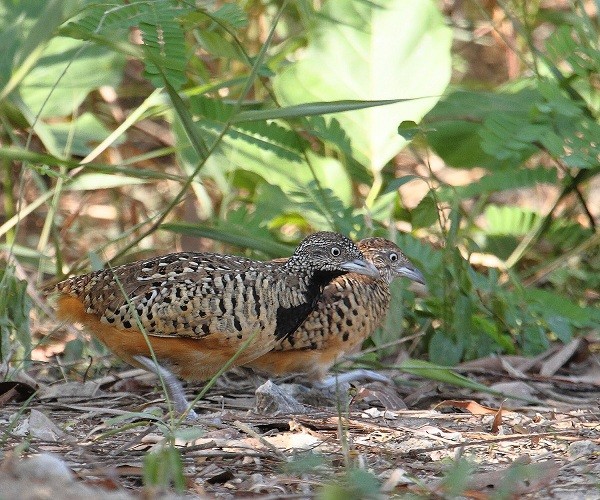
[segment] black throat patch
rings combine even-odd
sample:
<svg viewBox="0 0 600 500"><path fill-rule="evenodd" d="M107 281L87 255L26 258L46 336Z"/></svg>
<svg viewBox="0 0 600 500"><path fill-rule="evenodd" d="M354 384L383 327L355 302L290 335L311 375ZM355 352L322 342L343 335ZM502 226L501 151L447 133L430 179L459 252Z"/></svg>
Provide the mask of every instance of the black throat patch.
<svg viewBox="0 0 600 500"><path fill-rule="evenodd" d="M298 305L287 308L283 307L278 307L276 315L276 326L275 335L278 340L282 340L295 331L304 321L308 315L312 312L321 296L324 288L328 284L337 277L347 273L343 271L316 271L309 279L307 289L302 295L302 302Z"/></svg>

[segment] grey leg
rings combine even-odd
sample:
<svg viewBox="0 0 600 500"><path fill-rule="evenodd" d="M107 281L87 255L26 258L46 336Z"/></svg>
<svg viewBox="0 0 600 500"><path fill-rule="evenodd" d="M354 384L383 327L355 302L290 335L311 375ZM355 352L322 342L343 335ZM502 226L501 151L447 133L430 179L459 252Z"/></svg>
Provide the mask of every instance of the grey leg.
<svg viewBox="0 0 600 500"><path fill-rule="evenodd" d="M160 376L164 381L169 398L173 403L175 411L180 414L184 414L188 410L186 418L188 420L194 420L198 419L198 416L194 410L190 408L190 405L187 400L181 382L168 370L147 357L141 356L134 356L134 359L145 369Z"/></svg>
<svg viewBox="0 0 600 500"><path fill-rule="evenodd" d="M338 384L360 380L362 379L372 381L388 383L393 383L391 379L385 376L373 371L365 369L359 369L336 375L332 375L315 384L315 386L325 388L330 388Z"/></svg>

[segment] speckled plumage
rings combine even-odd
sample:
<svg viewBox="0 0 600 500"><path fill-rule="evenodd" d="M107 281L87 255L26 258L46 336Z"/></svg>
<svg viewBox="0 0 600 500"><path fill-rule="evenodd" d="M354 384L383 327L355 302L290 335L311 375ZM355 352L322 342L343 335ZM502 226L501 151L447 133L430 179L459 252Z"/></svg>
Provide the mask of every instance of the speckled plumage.
<svg viewBox="0 0 600 500"><path fill-rule="evenodd" d="M359 242L358 246L368 261L372 262L379 271L381 277L375 278L351 273L338 277L328 285L314 310L296 331L279 341L272 351L250 362L246 365L272 375L281 375L291 373L303 373L314 379L321 379L335 362L344 355L358 350L362 344L384 320L390 303L390 283L395 277L405 276L423 284L423 276L410 262L395 243L382 238L368 238Z"/></svg>
<svg viewBox="0 0 600 500"><path fill-rule="evenodd" d="M307 236L284 266L235 256L206 253L175 253L67 279L53 289L59 293L58 316L82 323L120 357L135 365L137 356L150 356L150 351L141 330L145 331L158 359L177 375L189 379L205 379L217 372L245 341L254 336L250 344L238 359L238 363L246 362L266 352L296 329L313 308L324 287L333 279L351 270L376 275L376 269L364 262L362 254L349 239L335 233L323 232Z"/></svg>

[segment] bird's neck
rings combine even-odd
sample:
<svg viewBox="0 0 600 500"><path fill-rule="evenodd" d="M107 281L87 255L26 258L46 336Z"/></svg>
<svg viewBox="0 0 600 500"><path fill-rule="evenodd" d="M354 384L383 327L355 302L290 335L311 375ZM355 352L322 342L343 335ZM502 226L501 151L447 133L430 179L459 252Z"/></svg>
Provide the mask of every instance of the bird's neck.
<svg viewBox="0 0 600 500"><path fill-rule="evenodd" d="M296 299L297 304L289 307L280 307L277 311L277 323L275 335L279 339L283 339L296 330L313 310L322 294L324 287L337 277L346 274L342 271L316 271L303 278L304 286L301 291L290 290L291 293L297 293L300 295Z"/></svg>

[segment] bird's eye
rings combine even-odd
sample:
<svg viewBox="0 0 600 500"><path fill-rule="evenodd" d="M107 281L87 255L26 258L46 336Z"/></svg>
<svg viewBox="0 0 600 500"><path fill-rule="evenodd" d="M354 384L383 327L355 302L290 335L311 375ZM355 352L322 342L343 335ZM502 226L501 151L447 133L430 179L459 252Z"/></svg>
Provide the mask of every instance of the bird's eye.
<svg viewBox="0 0 600 500"><path fill-rule="evenodd" d="M393 262L397 261L398 259L398 254L396 253L391 253L389 256L390 261Z"/></svg>
<svg viewBox="0 0 600 500"><path fill-rule="evenodd" d="M341 254L341 250L337 247L333 247L331 250L331 254L335 257L339 256Z"/></svg>

